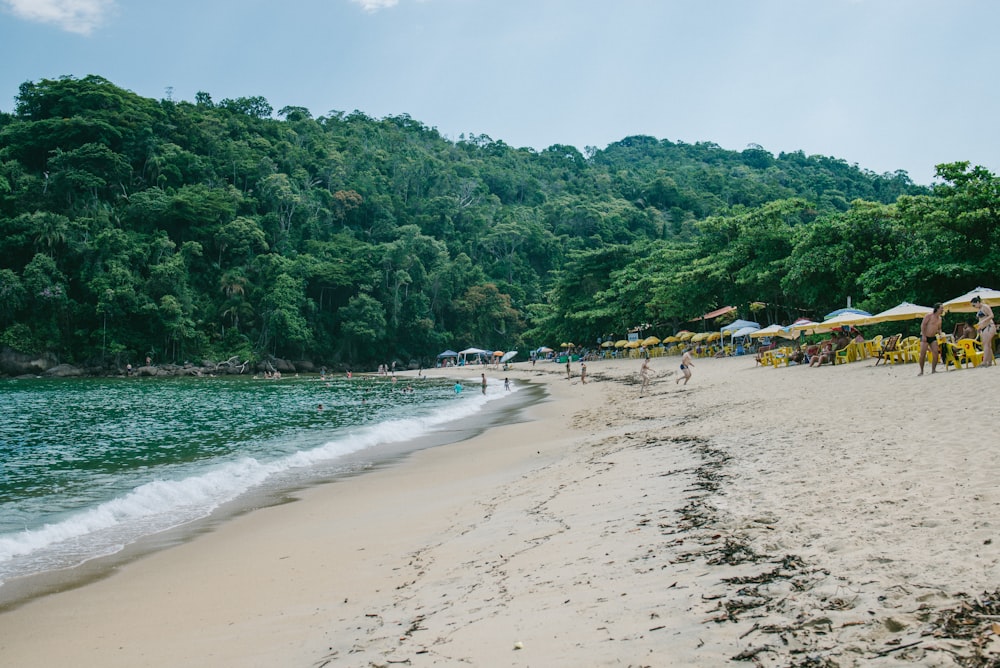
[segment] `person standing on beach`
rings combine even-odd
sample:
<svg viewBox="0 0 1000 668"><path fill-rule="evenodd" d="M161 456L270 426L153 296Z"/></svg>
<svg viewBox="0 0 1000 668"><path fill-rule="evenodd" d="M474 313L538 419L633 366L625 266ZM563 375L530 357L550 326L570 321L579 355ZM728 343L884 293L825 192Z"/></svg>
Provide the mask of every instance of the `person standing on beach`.
<svg viewBox="0 0 1000 668"><path fill-rule="evenodd" d="M979 331L984 354L982 362L979 366L992 366L995 362L992 342L996 332L996 325L994 321L994 315L990 306L982 302L980 296L974 296L971 301L972 306L978 309L977 315L978 323L976 327Z"/></svg>
<svg viewBox="0 0 1000 668"><path fill-rule="evenodd" d="M586 364L582 362L581 363L581 373L580 375L582 384L586 384L586 379L587 371Z"/></svg>
<svg viewBox="0 0 1000 668"><path fill-rule="evenodd" d="M649 383L650 377L650 358L644 358L640 370L641 386L640 395L644 392Z"/></svg>
<svg viewBox="0 0 1000 668"><path fill-rule="evenodd" d="M567 379L571 379L571 356L567 352L566 367Z"/></svg>
<svg viewBox="0 0 1000 668"><path fill-rule="evenodd" d="M510 391L511 389L509 378L505 378L504 382L504 386L506 391Z"/></svg>
<svg viewBox="0 0 1000 668"><path fill-rule="evenodd" d="M685 386L690 379L692 374L690 369L693 365L692 361L690 347L684 351L681 361L680 369L683 374L683 376L676 379L675 384L680 382L683 377L684 383Z"/></svg>
<svg viewBox="0 0 1000 668"><path fill-rule="evenodd" d="M926 314L922 320L921 325L919 356L919 376L923 375L927 350L931 350L931 373L934 374L939 360L939 349L937 337L942 327L941 303L935 303L931 313Z"/></svg>
<svg viewBox="0 0 1000 668"><path fill-rule="evenodd" d="M487 384L487 380L484 372L481 376L482 393L485 395L486 393Z"/></svg>

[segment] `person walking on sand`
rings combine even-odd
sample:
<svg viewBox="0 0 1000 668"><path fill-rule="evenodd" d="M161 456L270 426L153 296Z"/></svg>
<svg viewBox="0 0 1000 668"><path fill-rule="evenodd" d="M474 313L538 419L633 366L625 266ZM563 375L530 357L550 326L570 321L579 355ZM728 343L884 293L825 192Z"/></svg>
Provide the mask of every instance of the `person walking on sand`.
<svg viewBox="0 0 1000 668"><path fill-rule="evenodd" d="M939 347L937 338L942 326L941 303L935 303L932 311L924 316L921 323L919 357L919 376L923 376L927 350L931 350L931 373L934 374L939 360Z"/></svg>
<svg viewBox="0 0 1000 668"><path fill-rule="evenodd" d="M685 386L691 378L691 367L693 366L690 348L689 348L684 351L681 361L680 369L683 374L683 376L676 379L675 384L680 382L683 378Z"/></svg>
<svg viewBox="0 0 1000 668"><path fill-rule="evenodd" d="M487 380L484 372L481 376L482 394L484 395L486 394L487 384Z"/></svg>
<svg viewBox="0 0 1000 668"><path fill-rule="evenodd" d="M979 332L981 340L984 355L982 361L979 366L992 366L995 362L992 342L997 330L996 324L994 322L994 315L990 306L982 302L980 296L974 296L971 301L972 306L978 309L977 315L978 321L976 328Z"/></svg>
<svg viewBox="0 0 1000 668"><path fill-rule="evenodd" d="M640 369L641 387L640 394L643 394L649 383L651 370L650 367L650 358L644 358Z"/></svg>

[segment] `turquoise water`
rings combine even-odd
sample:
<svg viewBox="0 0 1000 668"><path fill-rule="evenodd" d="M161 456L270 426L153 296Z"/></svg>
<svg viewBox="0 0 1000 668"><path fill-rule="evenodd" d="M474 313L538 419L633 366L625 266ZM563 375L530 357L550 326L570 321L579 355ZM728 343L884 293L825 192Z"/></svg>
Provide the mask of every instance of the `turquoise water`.
<svg viewBox="0 0 1000 668"><path fill-rule="evenodd" d="M504 391L502 380L492 379L485 395L473 385L456 395L453 381L400 379L396 384L383 377L263 380L228 378L0 380L0 580L77 565L95 557L113 554L139 539L209 516L215 509L248 495L286 490L370 466L393 444L410 442L484 410L490 402L508 400L515 392Z"/></svg>

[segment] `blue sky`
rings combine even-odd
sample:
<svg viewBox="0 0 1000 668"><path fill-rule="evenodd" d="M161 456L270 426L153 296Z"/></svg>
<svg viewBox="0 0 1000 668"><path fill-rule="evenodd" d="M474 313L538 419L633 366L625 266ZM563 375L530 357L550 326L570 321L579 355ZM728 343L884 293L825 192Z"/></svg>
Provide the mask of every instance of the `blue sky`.
<svg viewBox="0 0 1000 668"><path fill-rule="evenodd" d="M691 143L707 140L736 151L757 143L773 153L796 150L837 157L878 173L906 170L917 183L930 184L937 163L966 160L1000 174L1000 104L995 72L1000 71L1000 2L989 0L285 0L168 0L0 0L0 110L10 112L20 83L65 75L97 74L143 96L192 101L199 90L216 99L261 95L277 110L287 105L307 107L314 115L359 110L374 117L406 113L455 141L462 134L484 134L512 145L543 149L555 143L601 147L635 133Z"/></svg>

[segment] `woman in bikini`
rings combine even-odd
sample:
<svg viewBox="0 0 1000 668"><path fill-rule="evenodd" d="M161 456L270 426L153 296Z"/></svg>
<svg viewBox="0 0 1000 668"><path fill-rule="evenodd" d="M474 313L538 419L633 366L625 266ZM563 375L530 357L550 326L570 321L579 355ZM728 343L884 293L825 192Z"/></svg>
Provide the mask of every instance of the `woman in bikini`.
<svg viewBox="0 0 1000 668"><path fill-rule="evenodd" d="M983 360L980 366L990 366L995 364L992 341L996 333L997 328L994 322L994 315L991 307L981 301L980 297L976 296L972 298L971 303L978 310L977 314L978 322L976 327L979 332L983 348L984 355Z"/></svg>

